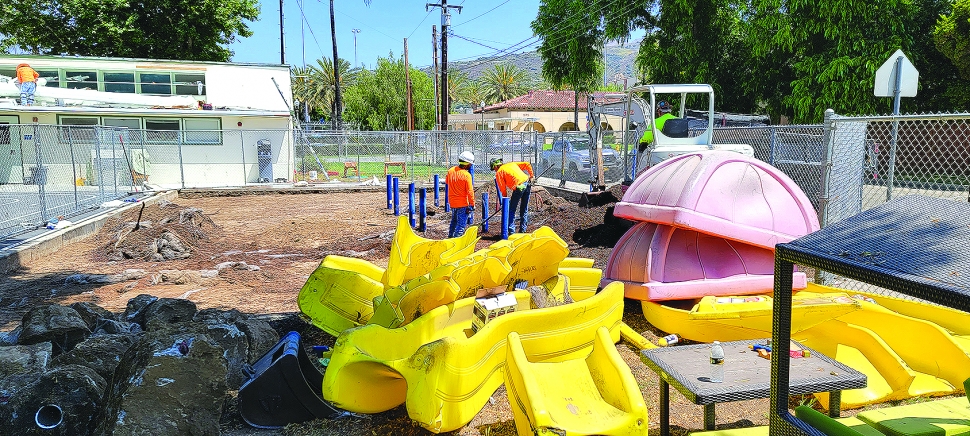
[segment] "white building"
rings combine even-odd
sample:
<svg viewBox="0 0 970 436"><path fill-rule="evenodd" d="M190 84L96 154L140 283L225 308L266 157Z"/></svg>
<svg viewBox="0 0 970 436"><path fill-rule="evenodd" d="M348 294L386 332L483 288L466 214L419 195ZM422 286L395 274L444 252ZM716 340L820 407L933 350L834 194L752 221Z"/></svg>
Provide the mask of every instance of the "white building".
<svg viewBox="0 0 970 436"><path fill-rule="evenodd" d="M124 157L130 162L134 157L150 159L149 182L161 186L223 186L291 178L293 163L290 73L287 65L248 64L108 58L0 55L0 125L19 125L0 128L0 184L32 183L38 157L46 168L45 183L58 185L95 182L99 171L92 171L92 162ZM19 63L27 63L40 74L34 105L27 107L19 105L19 90L13 81ZM96 129L91 126L105 126L129 130ZM70 159L65 161L61 149L71 152ZM56 165L74 166L69 171Z"/></svg>

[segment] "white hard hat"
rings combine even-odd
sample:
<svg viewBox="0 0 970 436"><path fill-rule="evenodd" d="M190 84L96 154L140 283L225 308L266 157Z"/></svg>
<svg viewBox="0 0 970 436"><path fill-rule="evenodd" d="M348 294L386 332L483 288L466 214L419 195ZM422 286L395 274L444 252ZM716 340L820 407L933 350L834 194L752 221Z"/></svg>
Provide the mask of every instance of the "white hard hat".
<svg viewBox="0 0 970 436"><path fill-rule="evenodd" d="M474 154L472 152L468 151L463 151L459 156L459 162L466 162L472 164L474 164L475 158Z"/></svg>

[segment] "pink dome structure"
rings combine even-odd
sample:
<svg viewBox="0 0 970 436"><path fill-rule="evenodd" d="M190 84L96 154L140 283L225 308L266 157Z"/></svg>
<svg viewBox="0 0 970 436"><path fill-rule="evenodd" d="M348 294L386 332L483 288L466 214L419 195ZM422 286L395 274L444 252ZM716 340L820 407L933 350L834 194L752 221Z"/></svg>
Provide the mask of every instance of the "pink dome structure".
<svg viewBox="0 0 970 436"><path fill-rule="evenodd" d="M614 210L615 216L632 220L651 222L689 229L773 250L775 244L787 242L819 229L818 217L807 197L789 177L769 164L736 153L720 151L706 151L687 154L665 161L651 168L634 181Z"/></svg>
<svg viewBox="0 0 970 436"><path fill-rule="evenodd" d="M660 224L642 222L637 224L622 237L612 251L605 273L606 281L620 281L625 284L625 297L642 300L662 300L698 298L709 295L718 296L763 293L770 293L773 289L774 254L771 250L702 233L697 231ZM807 285L804 273L796 272L794 278L794 289L802 289Z"/></svg>

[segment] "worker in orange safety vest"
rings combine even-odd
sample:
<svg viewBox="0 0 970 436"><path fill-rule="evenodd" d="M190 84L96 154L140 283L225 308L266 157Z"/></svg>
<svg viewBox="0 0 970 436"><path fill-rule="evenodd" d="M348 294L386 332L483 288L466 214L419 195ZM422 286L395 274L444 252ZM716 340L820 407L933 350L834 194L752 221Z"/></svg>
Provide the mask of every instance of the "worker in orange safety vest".
<svg viewBox="0 0 970 436"><path fill-rule="evenodd" d="M474 211L475 201L471 174L469 170L475 159L475 155L468 150L459 154L458 163L446 173L445 182L448 188L448 196L447 200L452 210L452 217L449 229L449 238L459 237L464 234L468 221L468 216Z"/></svg>
<svg viewBox="0 0 970 436"><path fill-rule="evenodd" d="M508 234L514 233L516 226L514 216L516 209L519 209L518 229L520 233L526 233L528 222L528 205L531 192L531 186L535 176L531 164L527 162L516 162L504 163L500 157L491 161L491 168L495 173L499 194L503 196L510 196L509 205Z"/></svg>

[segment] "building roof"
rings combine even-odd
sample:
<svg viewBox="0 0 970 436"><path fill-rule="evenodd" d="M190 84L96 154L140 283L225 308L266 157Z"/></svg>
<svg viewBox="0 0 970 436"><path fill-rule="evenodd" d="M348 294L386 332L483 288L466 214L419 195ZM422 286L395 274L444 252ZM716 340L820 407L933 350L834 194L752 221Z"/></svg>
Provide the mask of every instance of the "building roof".
<svg viewBox="0 0 970 436"><path fill-rule="evenodd" d="M484 112L490 112L502 109L517 110L573 111L574 106L575 91L570 90L558 91L544 90L530 90L528 93L508 100L484 107ZM581 112L587 110L587 94L581 93L579 97L578 107ZM611 93L603 92L594 92L593 96L600 97ZM480 113L483 109L476 109L474 113Z"/></svg>
<svg viewBox="0 0 970 436"><path fill-rule="evenodd" d="M290 69L290 64L257 63L251 62L226 62L206 61L140 58L108 57L88 56L50 55L15 54L0 54L0 61L5 60L11 60L18 62L25 60L75 61L96 61L119 62L152 63L164 64L193 65L215 65L238 66L261 67L281 68Z"/></svg>

